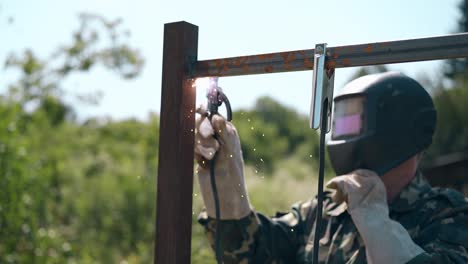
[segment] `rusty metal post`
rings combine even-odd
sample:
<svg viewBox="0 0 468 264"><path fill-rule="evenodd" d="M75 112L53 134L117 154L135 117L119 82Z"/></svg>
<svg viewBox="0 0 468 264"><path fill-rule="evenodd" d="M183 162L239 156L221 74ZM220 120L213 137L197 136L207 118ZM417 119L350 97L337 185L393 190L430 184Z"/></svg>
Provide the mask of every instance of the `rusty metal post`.
<svg viewBox="0 0 468 264"><path fill-rule="evenodd" d="M192 206L194 146L195 104L196 91L188 77L192 66L197 60L198 34L198 27L187 22L165 23L164 32L162 87L160 122L159 159L158 168L155 246L155 263L162 264L190 264L191 246Z"/></svg>

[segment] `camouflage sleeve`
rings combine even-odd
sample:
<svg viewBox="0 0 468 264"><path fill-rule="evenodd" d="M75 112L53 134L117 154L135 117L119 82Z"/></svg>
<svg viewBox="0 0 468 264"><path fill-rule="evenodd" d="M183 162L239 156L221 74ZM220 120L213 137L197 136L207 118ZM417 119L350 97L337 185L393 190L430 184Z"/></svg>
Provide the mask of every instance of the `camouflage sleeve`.
<svg viewBox="0 0 468 264"><path fill-rule="evenodd" d="M251 214L240 220L221 220L221 243L223 247L223 263L294 263L298 249L307 239L308 232L307 220L311 215L315 207L313 202L303 202L294 205L289 213L279 213L274 217L268 217L252 210ZM203 225L209 241L213 249L216 225L216 221L207 215L205 211L199 215L199 223Z"/></svg>
<svg viewBox="0 0 468 264"><path fill-rule="evenodd" d="M431 263L441 264L444 263L458 263L456 264L468 263L468 204L466 206L452 210L448 208L447 210L451 210L452 212L450 217L445 217L434 222L421 230L415 242L421 246L426 252L421 254L409 262L410 264Z"/></svg>

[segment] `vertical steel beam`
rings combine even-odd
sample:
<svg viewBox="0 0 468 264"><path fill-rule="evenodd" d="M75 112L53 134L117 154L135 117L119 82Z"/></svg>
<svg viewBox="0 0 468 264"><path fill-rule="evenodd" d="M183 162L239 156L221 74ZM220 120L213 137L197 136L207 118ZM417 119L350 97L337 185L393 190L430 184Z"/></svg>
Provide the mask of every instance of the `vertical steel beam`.
<svg viewBox="0 0 468 264"><path fill-rule="evenodd" d="M188 77L192 66L197 60L198 34L198 27L187 22L165 23L164 32L162 87L160 122L159 159L158 168L155 249L155 263L162 264L190 264L191 246L192 207L194 146L195 100L195 89Z"/></svg>

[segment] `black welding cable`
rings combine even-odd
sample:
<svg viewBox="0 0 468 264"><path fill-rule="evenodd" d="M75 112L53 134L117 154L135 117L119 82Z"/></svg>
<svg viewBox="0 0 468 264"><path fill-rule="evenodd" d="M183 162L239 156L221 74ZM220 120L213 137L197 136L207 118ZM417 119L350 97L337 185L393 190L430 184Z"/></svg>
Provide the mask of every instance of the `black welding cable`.
<svg viewBox="0 0 468 264"><path fill-rule="evenodd" d="M218 264L222 264L222 258L223 254L221 242L221 224L219 198L216 184L215 173L215 166L217 154L216 152L211 161L210 162L210 179L213 196L215 207L216 228L215 239L215 249L216 259ZM232 121L232 112L230 103L226 95L222 91L218 86L217 93L217 100L222 99L211 105L215 107L212 108L209 103L208 109L211 111L209 115L210 123L214 114L218 114L218 107L222 104L219 102L224 102L226 107L227 113L227 121ZM218 139L217 135L215 132L214 137L217 141ZM207 97L211 100L213 98Z"/></svg>
<svg viewBox="0 0 468 264"><path fill-rule="evenodd" d="M227 114L227 120L230 121L232 120L232 112L230 103L226 95L222 92L220 92L220 95L226 107L227 111L226 110Z"/></svg>
<svg viewBox="0 0 468 264"><path fill-rule="evenodd" d="M215 241L215 251L217 262L219 264L223 263L222 262L222 255L220 237L221 226L220 211L219 198L216 185L215 174L215 167L216 153L211 161L210 159L210 179L213 196L214 200L215 208L216 226Z"/></svg>
<svg viewBox="0 0 468 264"><path fill-rule="evenodd" d="M313 258L314 264L318 264L318 254L320 234L321 232L322 219L323 197L324 167L325 154L324 150L325 144L325 136L327 131L328 111L327 113L328 107L328 102L329 101L325 100L322 110L320 135L319 156L319 170L318 185L317 202L316 217L315 226L314 237Z"/></svg>

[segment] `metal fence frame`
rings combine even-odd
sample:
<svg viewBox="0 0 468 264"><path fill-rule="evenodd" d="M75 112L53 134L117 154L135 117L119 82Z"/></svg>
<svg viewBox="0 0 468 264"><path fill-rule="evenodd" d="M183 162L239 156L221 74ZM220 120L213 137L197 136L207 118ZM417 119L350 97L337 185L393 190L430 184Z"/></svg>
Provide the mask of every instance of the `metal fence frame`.
<svg viewBox="0 0 468 264"><path fill-rule="evenodd" d="M164 25L164 37L160 129L156 219L155 252L155 263L190 263L191 246L192 207L195 115L195 101L196 93L194 83L195 78L211 76L234 76L297 71L313 70L314 49L281 52L198 61L197 55L198 41L198 27L186 22L175 22ZM468 57L468 33L435 37L333 47L327 48L326 69L332 69L371 65L446 59Z"/></svg>

